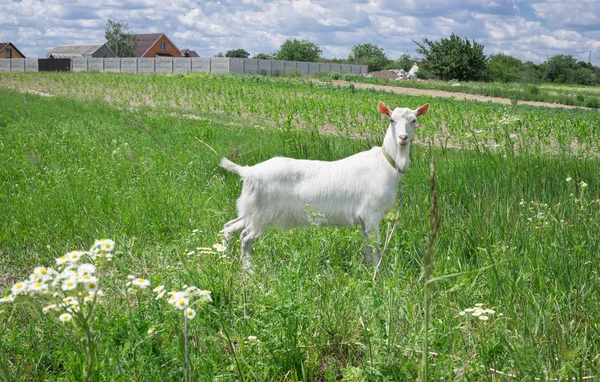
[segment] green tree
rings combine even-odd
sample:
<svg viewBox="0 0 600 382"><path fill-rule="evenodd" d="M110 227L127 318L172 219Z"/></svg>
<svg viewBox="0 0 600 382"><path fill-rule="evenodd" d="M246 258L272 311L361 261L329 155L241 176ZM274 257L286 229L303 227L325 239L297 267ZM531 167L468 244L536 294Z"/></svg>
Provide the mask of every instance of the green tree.
<svg viewBox="0 0 600 382"><path fill-rule="evenodd" d="M427 66L435 75L444 80L449 80L454 79L463 81L466 80L474 80L472 81L484 80L487 74L488 59L483 52L484 46L474 41L464 40L453 33L449 38L444 38L439 41L433 41L423 38L423 43L414 42L418 45L417 52L423 55L427 62Z"/></svg>
<svg viewBox="0 0 600 382"><path fill-rule="evenodd" d="M489 61L489 72L493 81L508 83L511 82L517 82L520 80L523 67L523 63L519 59L500 53L490 56Z"/></svg>
<svg viewBox="0 0 600 382"><path fill-rule="evenodd" d="M117 57L135 57L135 35L131 32L127 23L114 21L109 19L106 25L105 32L105 37L107 45Z"/></svg>
<svg viewBox="0 0 600 382"><path fill-rule="evenodd" d="M273 60L273 56L265 53L258 53L252 58L255 59L260 59L269 60Z"/></svg>
<svg viewBox="0 0 600 382"><path fill-rule="evenodd" d="M573 56L569 55L565 55L561 54L552 57L543 63L545 79L551 82L566 83L571 82L572 72L576 69L576 65L577 61Z"/></svg>
<svg viewBox="0 0 600 382"><path fill-rule="evenodd" d="M234 50L230 50L226 52L225 57L238 58L248 58L250 55L246 50L242 49L236 49Z"/></svg>
<svg viewBox="0 0 600 382"><path fill-rule="evenodd" d="M306 62L315 62L319 60L319 57L322 52L320 48L316 44L303 40L302 41L295 39L287 39L281 46L279 51L274 55L277 60L301 61Z"/></svg>
<svg viewBox="0 0 600 382"><path fill-rule="evenodd" d="M365 44L355 45L352 49L351 53L348 58L348 62L360 65L368 65L368 71L379 71L389 64L390 60L387 58L382 49L375 45L369 43Z"/></svg>

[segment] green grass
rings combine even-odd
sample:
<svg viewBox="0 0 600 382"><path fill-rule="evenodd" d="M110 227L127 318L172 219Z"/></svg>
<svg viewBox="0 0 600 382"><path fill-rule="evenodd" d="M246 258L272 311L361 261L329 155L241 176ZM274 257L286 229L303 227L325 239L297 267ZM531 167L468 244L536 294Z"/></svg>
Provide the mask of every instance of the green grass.
<svg viewBox="0 0 600 382"><path fill-rule="evenodd" d="M106 295L98 308L96 326L97 355L96 380L182 380L184 375L179 350L179 322L170 310L148 292L126 299L123 290L128 273L177 289L185 284L211 290L214 302L199 309L197 317L190 322L191 365L197 380L414 380L418 377L423 345L423 256L429 234L429 160L434 155L441 227L434 250L434 278L459 273L434 283L430 326L430 378L503 379L487 369L516 374L518 379L580 377L600 374L598 318L600 201L596 145L583 152L580 144L597 138L595 114L587 112L554 111L517 106L506 109L487 104L402 97L391 94L313 87L301 81L227 76L129 76L94 74L3 76L4 84L31 86L35 83L61 97L47 97L0 90L0 212L0 291L26 277L36 265L53 265L55 258L71 250L88 248L95 238L110 237L117 242L117 253L104 283ZM188 251L216 243L221 225L233 217L241 186L239 179L216 166L217 157L196 138L242 164L253 164L276 155L327 160L341 158L377 143L385 124L374 108L380 98L392 106L433 104L420 129L422 142L444 121L454 143L445 147L414 146L399 217L399 225L384 256L383 268L373 282L373 269L361 265L364 242L358 228L312 228L289 231L270 230L254 244L255 276L245 280L238 259L239 245L235 240L223 259L219 254L187 256ZM0 359L12 379L41 380L78 380L75 331L40 313L40 301L24 299L0 306L0 319L8 330L2 333ZM484 127L503 119L506 112L525 120L507 125L524 135L534 123L550 130L550 138L565 142L544 146L542 127L525 146L493 149L486 142L506 139L502 129ZM457 313L479 302L497 310L487 323ZM342 131L340 135L317 134L321 113L330 116L326 123ZM480 133L460 125L461 120L482 123ZM296 102L292 121L278 118ZM247 292L249 320L244 318L243 292ZM382 223L382 236L393 221L395 212ZM148 336L148 329L158 324L158 332ZM148 100L132 107L134 97ZM350 131L340 129L356 119ZM551 155L544 154L551 145L557 145ZM334 116L346 107L349 115ZM8 315L13 307L17 310L8 322Z"/></svg>
<svg viewBox="0 0 600 382"><path fill-rule="evenodd" d="M462 93L474 94L493 97L508 98L514 101L536 101L584 107L596 109L600 107L600 87L544 83L538 84L516 83L461 82L455 81L426 80L422 81L400 81L375 77L366 77L354 74L326 73L321 73L314 76L320 79L328 80L335 79L340 79L352 82L422 89L439 90Z"/></svg>

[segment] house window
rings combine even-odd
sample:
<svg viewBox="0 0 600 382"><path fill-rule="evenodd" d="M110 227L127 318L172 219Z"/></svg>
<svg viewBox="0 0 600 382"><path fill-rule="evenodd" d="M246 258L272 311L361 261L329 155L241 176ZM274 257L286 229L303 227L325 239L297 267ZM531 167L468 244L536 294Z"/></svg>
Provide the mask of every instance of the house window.
<svg viewBox="0 0 600 382"><path fill-rule="evenodd" d="M12 49L6 49L6 58L12 58Z"/></svg>
<svg viewBox="0 0 600 382"><path fill-rule="evenodd" d="M166 44L165 42L161 42L160 47L161 50L166 50Z"/></svg>

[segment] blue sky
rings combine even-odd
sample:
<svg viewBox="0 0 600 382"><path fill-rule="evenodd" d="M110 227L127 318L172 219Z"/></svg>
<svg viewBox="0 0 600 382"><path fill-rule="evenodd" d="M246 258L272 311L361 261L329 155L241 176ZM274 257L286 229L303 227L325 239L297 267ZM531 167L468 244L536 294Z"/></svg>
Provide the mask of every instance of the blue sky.
<svg viewBox="0 0 600 382"><path fill-rule="evenodd" d="M227 50L241 48L251 53L274 53L287 38L297 38L318 44L326 58L346 58L355 44L371 43L381 47L389 58L396 59L403 53L415 55L415 42L423 39L438 40L453 33L476 41L484 45L486 54L503 53L528 61L540 63L557 54L569 54L586 62L591 51L591 62L600 67L600 0L328 0L294 0L290 1L266 0L212 1L189 0L1 0L0 7L3 20L0 32L0 42L13 42L27 57L45 57L47 51L58 45L103 43L107 19L126 22L134 33L165 33L180 49L187 48L195 50L203 57L210 57Z"/></svg>

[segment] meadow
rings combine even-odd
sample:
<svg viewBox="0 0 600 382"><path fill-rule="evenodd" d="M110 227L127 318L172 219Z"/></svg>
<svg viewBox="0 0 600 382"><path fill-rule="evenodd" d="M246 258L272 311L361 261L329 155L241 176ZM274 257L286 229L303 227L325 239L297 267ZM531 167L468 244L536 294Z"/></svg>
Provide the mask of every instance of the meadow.
<svg viewBox="0 0 600 382"><path fill-rule="evenodd" d="M467 82L434 80L410 81L402 81L373 77L364 77L359 75L334 73L321 73L314 76L323 80L340 79L348 81L392 86L445 91L480 95L494 97L508 98L515 104L521 101L533 101L553 103L597 109L600 108L600 86L586 86L570 84L542 83L510 83L465 81Z"/></svg>
<svg viewBox="0 0 600 382"><path fill-rule="evenodd" d="M419 97L319 84L300 79L226 75L133 75L102 73L0 73L0 297L0 374L7 380L162 381L166 380L267 381L407 381L427 375L430 380L586 380L600 376L600 246L599 115L597 111L553 109ZM378 100L392 107L416 107L430 102L430 112L420 120L411 152L412 162L401 185L398 204L381 225L382 238L390 240L383 250L383 266L378 272L362 263L364 244L359 227L313 227L288 231L270 230L254 243L254 275L248 279L241 270L238 241L223 243L218 233L224 223L235 217L235 202L242 187L239 178L217 166L218 154L248 166L276 156L333 161L380 144L388 122L376 111ZM94 260L101 291L88 306L47 309L49 301L71 297L63 284L56 295L42 291L16 294L15 286L42 266L60 268L61 256L76 250L87 251L96 239L114 239L111 262L99 257L97 248L84 255ZM440 228L433 249L433 276L430 312L426 327L424 257L430 234L430 158L434 158ZM189 306L195 314L169 306L159 287L182 292L192 286L211 293L203 300L190 291ZM428 365L421 365L425 348Z"/></svg>

